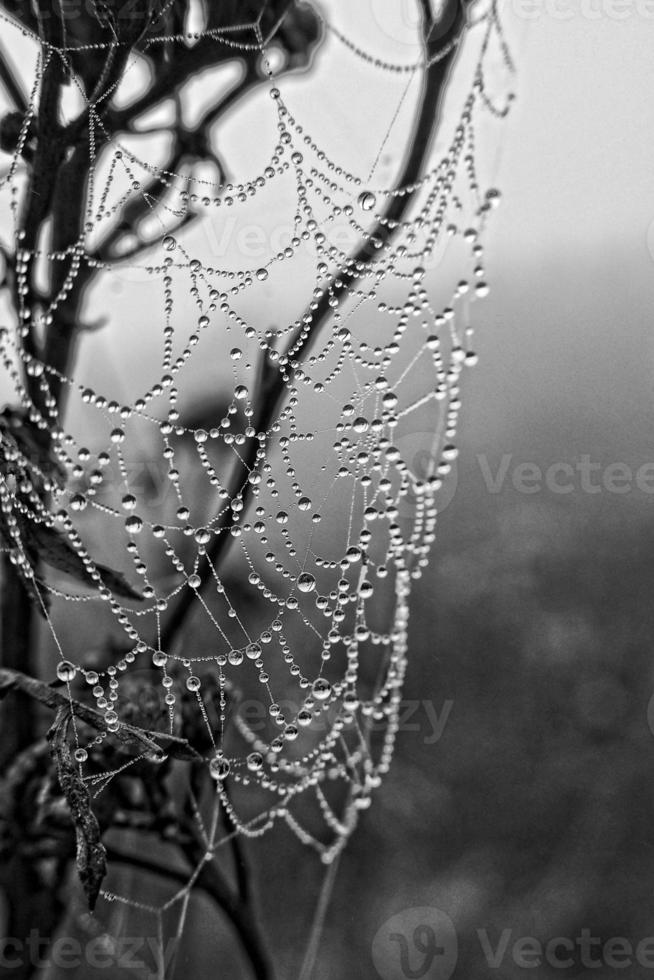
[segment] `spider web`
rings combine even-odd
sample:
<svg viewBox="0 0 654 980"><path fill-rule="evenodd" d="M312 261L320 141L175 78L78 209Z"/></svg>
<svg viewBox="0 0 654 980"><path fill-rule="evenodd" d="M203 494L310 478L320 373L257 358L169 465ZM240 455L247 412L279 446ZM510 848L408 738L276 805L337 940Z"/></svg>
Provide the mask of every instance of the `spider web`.
<svg viewBox="0 0 654 980"><path fill-rule="evenodd" d="M377 182L385 151L412 99L411 83L427 68L423 60L390 62L376 56L323 17L325 35L364 71L398 79L382 141L368 149L368 166L357 175L314 138L307 108L275 73L275 29L264 38L260 21L210 33L216 44L260 52L276 134L265 166L242 182L229 183L214 167L168 170L153 162L160 150L139 140L112 136L92 104L89 109L89 177L84 231L72 250L26 249L18 204L26 184L20 157L28 145L41 81L50 59L69 61L73 47L41 46L28 112L0 189L13 216L18 297L28 295L32 263L70 266L57 296L39 308L20 306L19 329L3 328L0 338L5 387L24 415L51 433L54 468L23 442L8 416L2 426L3 477L0 486L4 545L44 612L50 637L49 679L57 679L70 697L74 760L93 799L103 796L122 769L137 765L161 766L181 744L193 744L213 789L209 813L194 813L205 853L191 877L161 906L103 888L103 899L152 913L163 937L163 914L177 909L180 936L191 891L201 871L235 836L260 837L282 823L328 865L339 855L391 764L408 653L411 586L425 572L435 539L437 518L455 458L463 375L477 360L472 340L480 301L488 292L483 241L489 217L501 195L478 176L475 137L482 117L501 120L510 109L512 64L494 3L477 16L464 37L472 70L459 113L445 119L451 140L410 187ZM84 304L108 312L111 325L81 341L89 348L71 377L41 360L26 341L30 329L45 332L83 269L98 277ZM230 254L215 260L205 246L229 216L274 213L280 202L291 217L288 243L250 264ZM139 751L115 768L98 768L108 745L132 735L135 726L148 731ZM137 238L114 231L131 200L148 204ZM76 629L111 635L110 660L80 649ZM277 317L297 284L311 301L299 315ZM209 35L203 31L159 36L154 43L172 47ZM110 381L99 338L108 332L119 377ZM386 209L407 194L413 199L407 213L394 224ZM100 719L95 732L76 707L88 703ZM369 249L365 262L342 244L344 239ZM112 297L106 284L110 275L120 275L123 290ZM63 388L67 412L62 423L53 391ZM491 98L485 84L489 71L499 92ZM103 236L116 251L98 251ZM197 394L213 392L198 410Z"/></svg>

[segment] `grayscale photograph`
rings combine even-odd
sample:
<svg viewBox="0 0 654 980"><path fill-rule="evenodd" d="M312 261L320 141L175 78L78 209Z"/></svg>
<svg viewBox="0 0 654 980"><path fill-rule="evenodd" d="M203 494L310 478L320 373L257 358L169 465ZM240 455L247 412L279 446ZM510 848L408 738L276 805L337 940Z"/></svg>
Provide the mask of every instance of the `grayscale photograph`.
<svg viewBox="0 0 654 980"><path fill-rule="evenodd" d="M654 980L654 608L654 186L654 0L0 0L0 980Z"/></svg>

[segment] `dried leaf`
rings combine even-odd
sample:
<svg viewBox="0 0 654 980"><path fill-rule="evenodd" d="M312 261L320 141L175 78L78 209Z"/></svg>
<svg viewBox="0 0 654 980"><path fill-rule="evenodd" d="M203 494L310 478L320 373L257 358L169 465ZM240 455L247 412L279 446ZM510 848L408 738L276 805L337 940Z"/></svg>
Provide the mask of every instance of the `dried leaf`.
<svg viewBox="0 0 654 980"><path fill-rule="evenodd" d="M61 789L66 799L74 825L76 837L76 863L79 876L87 898L90 911L94 909L103 880L107 872L106 851L101 841L100 827L91 807L91 798L86 786L73 759L66 737L70 715L62 710L48 735L51 743Z"/></svg>

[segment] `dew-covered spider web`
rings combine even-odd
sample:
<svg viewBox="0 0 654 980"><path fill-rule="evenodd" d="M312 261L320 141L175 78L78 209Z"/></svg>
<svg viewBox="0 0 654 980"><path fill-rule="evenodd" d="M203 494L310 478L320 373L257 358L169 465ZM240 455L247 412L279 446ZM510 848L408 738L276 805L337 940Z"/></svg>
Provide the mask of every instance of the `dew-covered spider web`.
<svg viewBox="0 0 654 980"><path fill-rule="evenodd" d="M171 63L202 42L257 62L259 98L242 173L229 177L229 131L214 130L215 144L170 151L170 133L185 110L179 93L169 100L172 115L132 130L111 125L130 111L117 82L89 93L80 82L73 59L121 49L107 10L97 12L107 36L86 45L77 37L36 45L28 111L17 122L15 147L1 178L6 276L0 349L4 367L0 499L3 546L43 615L46 678L68 701L65 742L94 803L136 766L159 771L189 762L194 771L193 815L204 851L192 873L164 905L153 906L135 879L126 894L102 884L103 899L161 913L176 907L183 923L189 894L202 870L234 835L258 838L282 824L329 864L343 848L391 764L408 655L411 587L425 570L434 545L438 512L456 456L463 377L477 359L473 338L488 290L484 243L488 220L501 197L475 146L511 106L513 67L494 2L468 11L466 27L426 56L418 29L414 45L391 62L331 20L329 3L321 9L322 51L336 49L355 77L394 95L375 109L375 125L356 117L341 128L360 142L359 173L333 127L334 146L322 143L321 113L330 111L330 75L308 100L297 77L285 73L279 39L286 17L256 19L220 29L194 24L150 38ZM32 242L25 224L27 168L44 77L57 61L69 71L70 112L86 111L87 180L82 228L73 242L59 249L56 228ZM410 184L397 183L412 135L425 74L446 57L455 61L459 87L439 120L436 141ZM43 355L45 339L77 290L83 290L75 359L57 367ZM119 82L139 95L144 53L130 53ZM114 825L130 826L125 800L113 813ZM197 803L202 778L211 791L209 810ZM150 14L163 19L170 2Z"/></svg>

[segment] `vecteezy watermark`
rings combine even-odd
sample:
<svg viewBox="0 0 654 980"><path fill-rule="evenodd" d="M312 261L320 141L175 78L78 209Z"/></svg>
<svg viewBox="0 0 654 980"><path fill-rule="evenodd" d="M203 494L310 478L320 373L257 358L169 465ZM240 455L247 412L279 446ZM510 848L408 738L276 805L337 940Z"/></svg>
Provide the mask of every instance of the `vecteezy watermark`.
<svg viewBox="0 0 654 980"><path fill-rule="evenodd" d="M396 50L399 45L406 45L416 51L420 43L422 22L422 5L412 0L396 0L389 4L387 0L370 0L370 8L374 22L384 35L393 40ZM458 13L458 4L437 4L433 24L430 33L430 41L435 42L450 30Z"/></svg>
<svg viewBox="0 0 654 980"><path fill-rule="evenodd" d="M545 491L559 495L566 495L577 492L588 494L598 494L604 492L620 495L631 493L634 489L648 495L654 495L654 461L645 462L635 469L624 462L613 462L605 465L592 459L589 454L583 454L573 460L556 461L545 467L531 461L514 461L514 455L506 452L493 464L486 454L479 454L476 458L487 491L492 494L498 494L509 485L516 491L523 494L536 494Z"/></svg>
<svg viewBox="0 0 654 980"><path fill-rule="evenodd" d="M562 21L569 21L575 18L592 21L597 21L603 19L621 22L635 17L650 21L654 20L654 0L505 0L505 8L508 6L512 15L519 19L531 21L546 18Z"/></svg>
<svg viewBox="0 0 654 980"><path fill-rule="evenodd" d="M286 222L265 224L243 221L236 215L231 215L220 222L199 219L195 226L195 235L204 239L204 247L194 246L193 255L202 254L204 267L210 271L213 262L250 267L253 271L259 266L267 266L271 259L285 255L288 259L293 255L316 261L316 237L305 231L299 234L296 225ZM355 212L355 221L335 220L317 231L325 237L324 247L329 251L333 248L335 257L341 253L351 254L360 245L362 238L360 222L366 216ZM150 282L161 273L159 267L134 264L131 258L123 262L117 260L112 275L124 281L136 283ZM442 263L449 244L449 236L441 235L437 244L422 264L428 272L432 272ZM192 261L192 255L178 261L179 268ZM133 246L136 232L126 232L130 237L129 243ZM127 254L132 255L131 246ZM274 275L271 268L271 280Z"/></svg>
<svg viewBox="0 0 654 980"><path fill-rule="evenodd" d="M458 477L456 457L447 460L442 457L441 449L433 430L419 430L412 432L408 432L394 439L394 443L407 467L411 481L407 491L398 501L399 518L413 518L419 499L416 482L424 482L436 478L439 484L435 497L435 502L439 512L443 512L453 499L456 493Z"/></svg>
<svg viewBox="0 0 654 980"><path fill-rule="evenodd" d="M493 970L498 970L510 963L521 969L532 970L545 966L555 969L568 970L572 968L597 969L601 968L624 969L637 964L648 969L654 969L654 936L645 938L635 944L625 937L612 937L605 940L593 935L590 929L582 928L577 936L555 936L545 941L532 936L516 936L511 928L504 928L498 937L491 938L488 929L477 929L477 937L488 967Z"/></svg>
<svg viewBox="0 0 654 980"><path fill-rule="evenodd" d="M511 453L493 456L483 453L476 455L475 460L484 488L489 494L496 495L511 489L519 494L532 495L546 492L560 497L576 493L594 495L605 493L622 496L633 492L654 497L654 461L647 461L636 467L620 461L606 463L595 460L588 454L544 464L518 458ZM434 500L439 512L443 511L455 497L458 484L457 459L444 460L439 447L434 446L434 433L429 431L408 432L395 440L411 479L408 489L398 500L398 513L400 518L410 519L414 517L419 498L415 483L430 481L436 476L439 486L435 493Z"/></svg>
<svg viewBox="0 0 654 980"><path fill-rule="evenodd" d="M407 909L398 913L386 921L377 932L373 940L371 953L374 966L382 980L449 980L455 969L458 957L458 943L456 930L450 917L440 909L426 906Z"/></svg>
<svg viewBox="0 0 654 980"><path fill-rule="evenodd" d="M55 968L59 971L77 971L83 968L106 971L108 976L116 975L116 971L139 971L138 975L145 980L155 980L164 975L175 953L177 941L172 939L162 942L157 938L144 936L130 936L115 937L104 934L84 940L71 936L59 936L54 939L42 936L38 930L32 929L26 939L4 937L0 939L0 969L10 971L23 969L27 966L40 970Z"/></svg>
<svg viewBox="0 0 654 980"><path fill-rule="evenodd" d="M424 745L433 745L441 739L454 705L454 700L445 700L439 711L431 699L402 699L398 705L397 727L400 732L422 733ZM254 734L266 731L270 716L269 712L270 704L257 699L245 699L238 704L238 714ZM342 710L342 706L337 703L328 710L322 712L312 720L312 732L329 731L333 724L335 714ZM296 718L302 706L289 700L282 700L276 703L275 710L277 717L281 716L290 721ZM375 720L373 716L367 724L367 730L373 733L386 731L387 719Z"/></svg>
<svg viewBox="0 0 654 980"><path fill-rule="evenodd" d="M596 969L624 970L637 965L645 969L654 970L654 935L635 941L618 936L602 939L587 928L581 928L576 936L557 935L546 939L517 933L509 927L499 931L483 927L475 930L474 936L481 956L489 971L507 970L512 973L515 969L532 971L545 966L553 970ZM456 967L458 955L458 937L452 920L445 912L435 907L425 906L407 909L391 917L379 928L372 942L371 955L376 971L383 980L449 980Z"/></svg>

